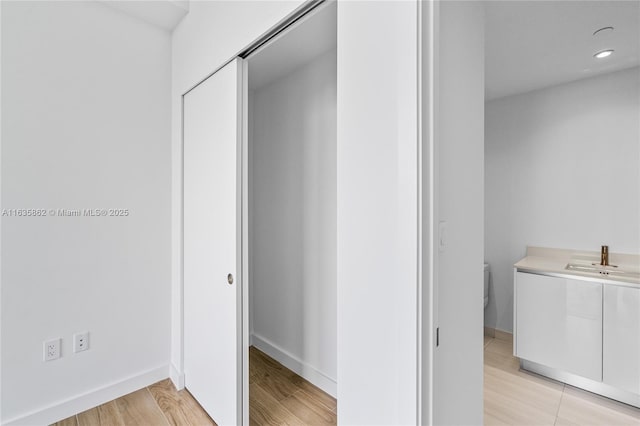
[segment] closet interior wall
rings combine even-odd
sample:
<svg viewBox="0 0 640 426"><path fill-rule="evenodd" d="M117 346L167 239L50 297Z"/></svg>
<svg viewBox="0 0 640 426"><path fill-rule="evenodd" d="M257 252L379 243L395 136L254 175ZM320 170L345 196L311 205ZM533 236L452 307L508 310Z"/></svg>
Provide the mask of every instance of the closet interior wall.
<svg viewBox="0 0 640 426"><path fill-rule="evenodd" d="M274 65L282 69L275 73L271 64L269 74L278 76L265 82L258 74L265 68L249 61L249 263L250 343L332 395L336 396L337 358L336 231L336 50L334 46L301 64L293 60L293 69L285 63Z"/></svg>

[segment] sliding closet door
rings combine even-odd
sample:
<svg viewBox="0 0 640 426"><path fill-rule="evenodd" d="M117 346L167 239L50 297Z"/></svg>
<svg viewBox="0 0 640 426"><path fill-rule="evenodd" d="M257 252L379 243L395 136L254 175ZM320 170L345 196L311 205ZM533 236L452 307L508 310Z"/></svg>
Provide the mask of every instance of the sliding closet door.
<svg viewBox="0 0 640 426"><path fill-rule="evenodd" d="M184 96L184 136L184 366L186 387L215 421L219 425L241 424L241 284L239 274L241 273L239 249L241 245L240 220L241 203L240 178L241 162L242 62L239 58L227 65Z"/></svg>

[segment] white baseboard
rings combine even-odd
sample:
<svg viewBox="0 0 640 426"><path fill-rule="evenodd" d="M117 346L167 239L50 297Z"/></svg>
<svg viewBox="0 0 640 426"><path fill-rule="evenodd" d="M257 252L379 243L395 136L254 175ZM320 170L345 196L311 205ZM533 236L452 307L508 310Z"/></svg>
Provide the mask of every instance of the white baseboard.
<svg viewBox="0 0 640 426"><path fill-rule="evenodd" d="M33 411L5 421L2 424L6 426L29 425L44 425L51 424L115 399L155 383L168 377L169 370L169 366L164 365L117 382L89 391L81 395L67 399L41 409Z"/></svg>
<svg viewBox="0 0 640 426"><path fill-rule="evenodd" d="M310 382L332 396L337 398L337 383L335 379L331 378L293 355L264 338L258 335L252 334L250 340L255 347L276 360L286 367Z"/></svg>
<svg viewBox="0 0 640 426"><path fill-rule="evenodd" d="M170 365L170 374L169 376L172 382L178 391L184 389L185 385L185 379L184 372L180 372L175 366L172 362Z"/></svg>
<svg viewBox="0 0 640 426"><path fill-rule="evenodd" d="M493 337L499 340L512 340L513 338L513 333L508 331L504 331L499 329L485 326L484 329L484 335L489 337Z"/></svg>

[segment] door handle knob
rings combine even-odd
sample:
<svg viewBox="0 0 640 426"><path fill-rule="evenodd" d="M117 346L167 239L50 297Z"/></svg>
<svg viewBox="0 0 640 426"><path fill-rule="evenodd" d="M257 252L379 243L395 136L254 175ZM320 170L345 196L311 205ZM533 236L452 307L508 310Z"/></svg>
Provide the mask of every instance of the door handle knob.
<svg viewBox="0 0 640 426"><path fill-rule="evenodd" d="M232 285L234 281L233 275L230 272L227 277L228 284Z"/></svg>

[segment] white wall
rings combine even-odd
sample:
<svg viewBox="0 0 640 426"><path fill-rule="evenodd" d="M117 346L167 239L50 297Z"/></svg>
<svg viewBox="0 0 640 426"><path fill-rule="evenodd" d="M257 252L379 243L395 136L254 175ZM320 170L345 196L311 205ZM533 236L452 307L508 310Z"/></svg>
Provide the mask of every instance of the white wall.
<svg viewBox="0 0 640 426"><path fill-rule="evenodd" d="M171 265L171 343L171 377L178 386L183 385L182 328L181 251L182 147L181 130L182 94L199 82L229 60L302 4L302 0L282 1L191 1L189 14L184 18L172 34L172 72L171 109L172 137L171 222L172 242Z"/></svg>
<svg viewBox="0 0 640 426"><path fill-rule="evenodd" d="M255 345L273 356L331 394L336 394L337 361L336 334L336 51L332 50L270 84L254 91L252 109L253 138L250 145L252 198L249 205L252 218L250 258L251 270L252 327Z"/></svg>
<svg viewBox="0 0 640 426"><path fill-rule="evenodd" d="M170 39L169 34L94 2L2 2L2 208L70 209L121 208L130 210L129 217L2 217L2 423L17 419L29 424L49 423L168 376L170 345L170 96ZM62 359L43 363L43 340L62 337ZM72 354L72 333L90 331L90 351Z"/></svg>
<svg viewBox="0 0 640 426"><path fill-rule="evenodd" d="M513 331L513 264L524 256L526 245L595 251L603 244L609 245L611 252L640 253L640 121L639 92L640 68L626 70L532 92L491 101L486 104L486 226L485 258L491 265L490 301L485 313L485 325L507 331Z"/></svg>
<svg viewBox="0 0 640 426"><path fill-rule="evenodd" d="M418 306L418 129L418 1L390 2L338 2L337 152L338 342L338 419L341 424L384 425L416 424L418 404L417 312Z"/></svg>
<svg viewBox="0 0 640 426"><path fill-rule="evenodd" d="M437 178L437 222L444 221L447 225L444 237L445 247L436 253L437 310L436 323L440 330L440 344L434 355L434 424L471 425L483 424L483 335L482 318L483 296L483 238L484 112L484 15L483 6L477 2L440 2L440 13L437 70L436 136Z"/></svg>

